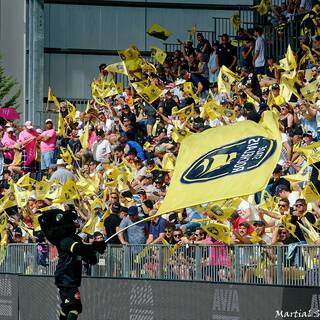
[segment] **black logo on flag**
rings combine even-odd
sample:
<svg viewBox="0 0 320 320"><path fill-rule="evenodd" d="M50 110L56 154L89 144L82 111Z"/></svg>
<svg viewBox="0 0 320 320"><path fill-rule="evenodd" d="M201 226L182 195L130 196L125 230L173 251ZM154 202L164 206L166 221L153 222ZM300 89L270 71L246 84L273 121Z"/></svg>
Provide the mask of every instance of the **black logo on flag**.
<svg viewBox="0 0 320 320"><path fill-rule="evenodd" d="M186 184L206 182L227 176L237 174L255 169L259 167L273 155L277 146L277 141L260 136L254 136L252 137L246 138L210 151L193 162L184 172L180 180L181 182Z"/></svg>

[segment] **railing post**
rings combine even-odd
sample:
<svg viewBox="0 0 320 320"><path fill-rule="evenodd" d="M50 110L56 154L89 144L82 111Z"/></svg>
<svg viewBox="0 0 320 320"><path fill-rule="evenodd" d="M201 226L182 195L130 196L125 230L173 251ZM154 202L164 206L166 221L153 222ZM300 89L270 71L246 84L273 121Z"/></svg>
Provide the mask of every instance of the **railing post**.
<svg viewBox="0 0 320 320"><path fill-rule="evenodd" d="M277 260L277 285L282 285L283 278L282 269L282 248L281 246L277 246L276 248Z"/></svg>
<svg viewBox="0 0 320 320"><path fill-rule="evenodd" d="M203 280L201 276L202 275L202 271L201 258L202 258L201 251L202 251L200 246L196 245L195 247L194 245L195 251L195 280Z"/></svg>
<svg viewBox="0 0 320 320"><path fill-rule="evenodd" d="M124 251L123 256L123 277L129 277L130 261L130 247L129 245L125 245L123 248Z"/></svg>
<svg viewBox="0 0 320 320"><path fill-rule="evenodd" d="M240 251L238 246L234 246L234 262L235 278L235 282L238 283L240 282Z"/></svg>

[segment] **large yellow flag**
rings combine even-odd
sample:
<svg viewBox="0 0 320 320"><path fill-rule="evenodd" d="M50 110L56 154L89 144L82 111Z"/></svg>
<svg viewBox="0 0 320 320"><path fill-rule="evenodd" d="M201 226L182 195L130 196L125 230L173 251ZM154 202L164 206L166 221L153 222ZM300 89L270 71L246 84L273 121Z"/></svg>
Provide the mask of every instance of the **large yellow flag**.
<svg viewBox="0 0 320 320"><path fill-rule="evenodd" d="M161 64L163 64L167 56L166 52L165 52L159 48L154 46L153 46L149 49L151 49L151 56L157 61Z"/></svg>
<svg viewBox="0 0 320 320"><path fill-rule="evenodd" d="M48 90L48 102L54 102L55 106L59 108L60 106L58 99L54 96L52 92L51 87L49 87Z"/></svg>
<svg viewBox="0 0 320 320"><path fill-rule="evenodd" d="M253 194L264 189L268 183L271 175L280 157L282 143L276 115L270 111L265 111L263 115L261 122L257 123L250 121L245 121L232 125L214 128L189 136L182 141L171 183L166 196L159 210L160 214L203 203Z"/></svg>
<svg viewBox="0 0 320 320"><path fill-rule="evenodd" d="M32 193L31 190L26 189L22 188L17 185L14 185L14 187L15 195L18 207L22 208L23 207L27 204L28 200Z"/></svg>
<svg viewBox="0 0 320 320"><path fill-rule="evenodd" d="M231 85L235 80L239 81L240 79L240 77L225 66L222 66L219 73L218 78L218 88L219 92L225 92L229 93L231 89Z"/></svg>
<svg viewBox="0 0 320 320"><path fill-rule="evenodd" d="M147 31L147 33L151 36L158 38L165 41L166 40L172 35L172 32L163 27L158 24L153 24Z"/></svg>
<svg viewBox="0 0 320 320"><path fill-rule="evenodd" d="M314 100L316 97L317 92L319 84L319 82L320 81L316 80L312 82L311 82L301 89L301 93L306 100L312 102L314 102Z"/></svg>

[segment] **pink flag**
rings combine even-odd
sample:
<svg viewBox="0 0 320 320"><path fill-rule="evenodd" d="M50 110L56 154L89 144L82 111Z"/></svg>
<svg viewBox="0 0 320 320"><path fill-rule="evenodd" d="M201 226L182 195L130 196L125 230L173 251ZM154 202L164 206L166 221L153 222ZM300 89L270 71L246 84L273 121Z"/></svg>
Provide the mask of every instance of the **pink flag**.
<svg viewBox="0 0 320 320"><path fill-rule="evenodd" d="M0 108L0 117L5 119L11 121L15 120L20 119L20 115L16 110L15 108Z"/></svg>

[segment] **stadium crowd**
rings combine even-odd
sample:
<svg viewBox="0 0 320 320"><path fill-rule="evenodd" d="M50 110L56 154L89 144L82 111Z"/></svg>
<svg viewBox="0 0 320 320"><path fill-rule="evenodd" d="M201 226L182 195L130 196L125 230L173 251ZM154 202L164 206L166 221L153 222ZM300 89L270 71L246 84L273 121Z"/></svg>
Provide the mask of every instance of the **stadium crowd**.
<svg viewBox="0 0 320 320"><path fill-rule="evenodd" d="M176 248L187 245L258 244L262 245L319 244L320 214L320 183L318 179L320 128L320 99L319 90L320 68L320 36L318 32L320 6L317 2L313 7L300 7L310 12L304 22L304 32L300 40L300 46L294 53L289 47L284 59L267 56L263 27L241 31L239 48L234 47L225 33L219 42L211 43L198 32L196 48L191 41L181 42L181 49L167 55L162 63L148 63L134 71L130 70L128 75L146 82L145 87L154 86L161 89L161 95L151 102L140 94L135 85L122 88L117 83L117 93L107 97L97 94L97 86L115 81L116 75L104 64L99 65L99 73L92 85L93 98L88 104L85 111L81 112L68 101L61 101L51 106L59 116L58 128L54 128L54 121L48 118L40 129L27 120L22 128L10 121L0 128L1 216L6 224L0 240L7 238L8 243L45 243L37 219L38 215L49 208L74 207L78 213L79 232L85 242L100 236L110 239L109 244L162 244ZM222 222L230 227L230 242L221 237L215 238L202 227L211 221L218 221L214 213L214 204L194 206L153 218L166 195L181 142L186 136L219 126L226 126L246 120L258 122L266 109L278 113L282 142L281 156L265 191L241 199ZM293 2L280 7L274 17L290 19ZM226 260L220 263L226 267L231 263Z"/></svg>

